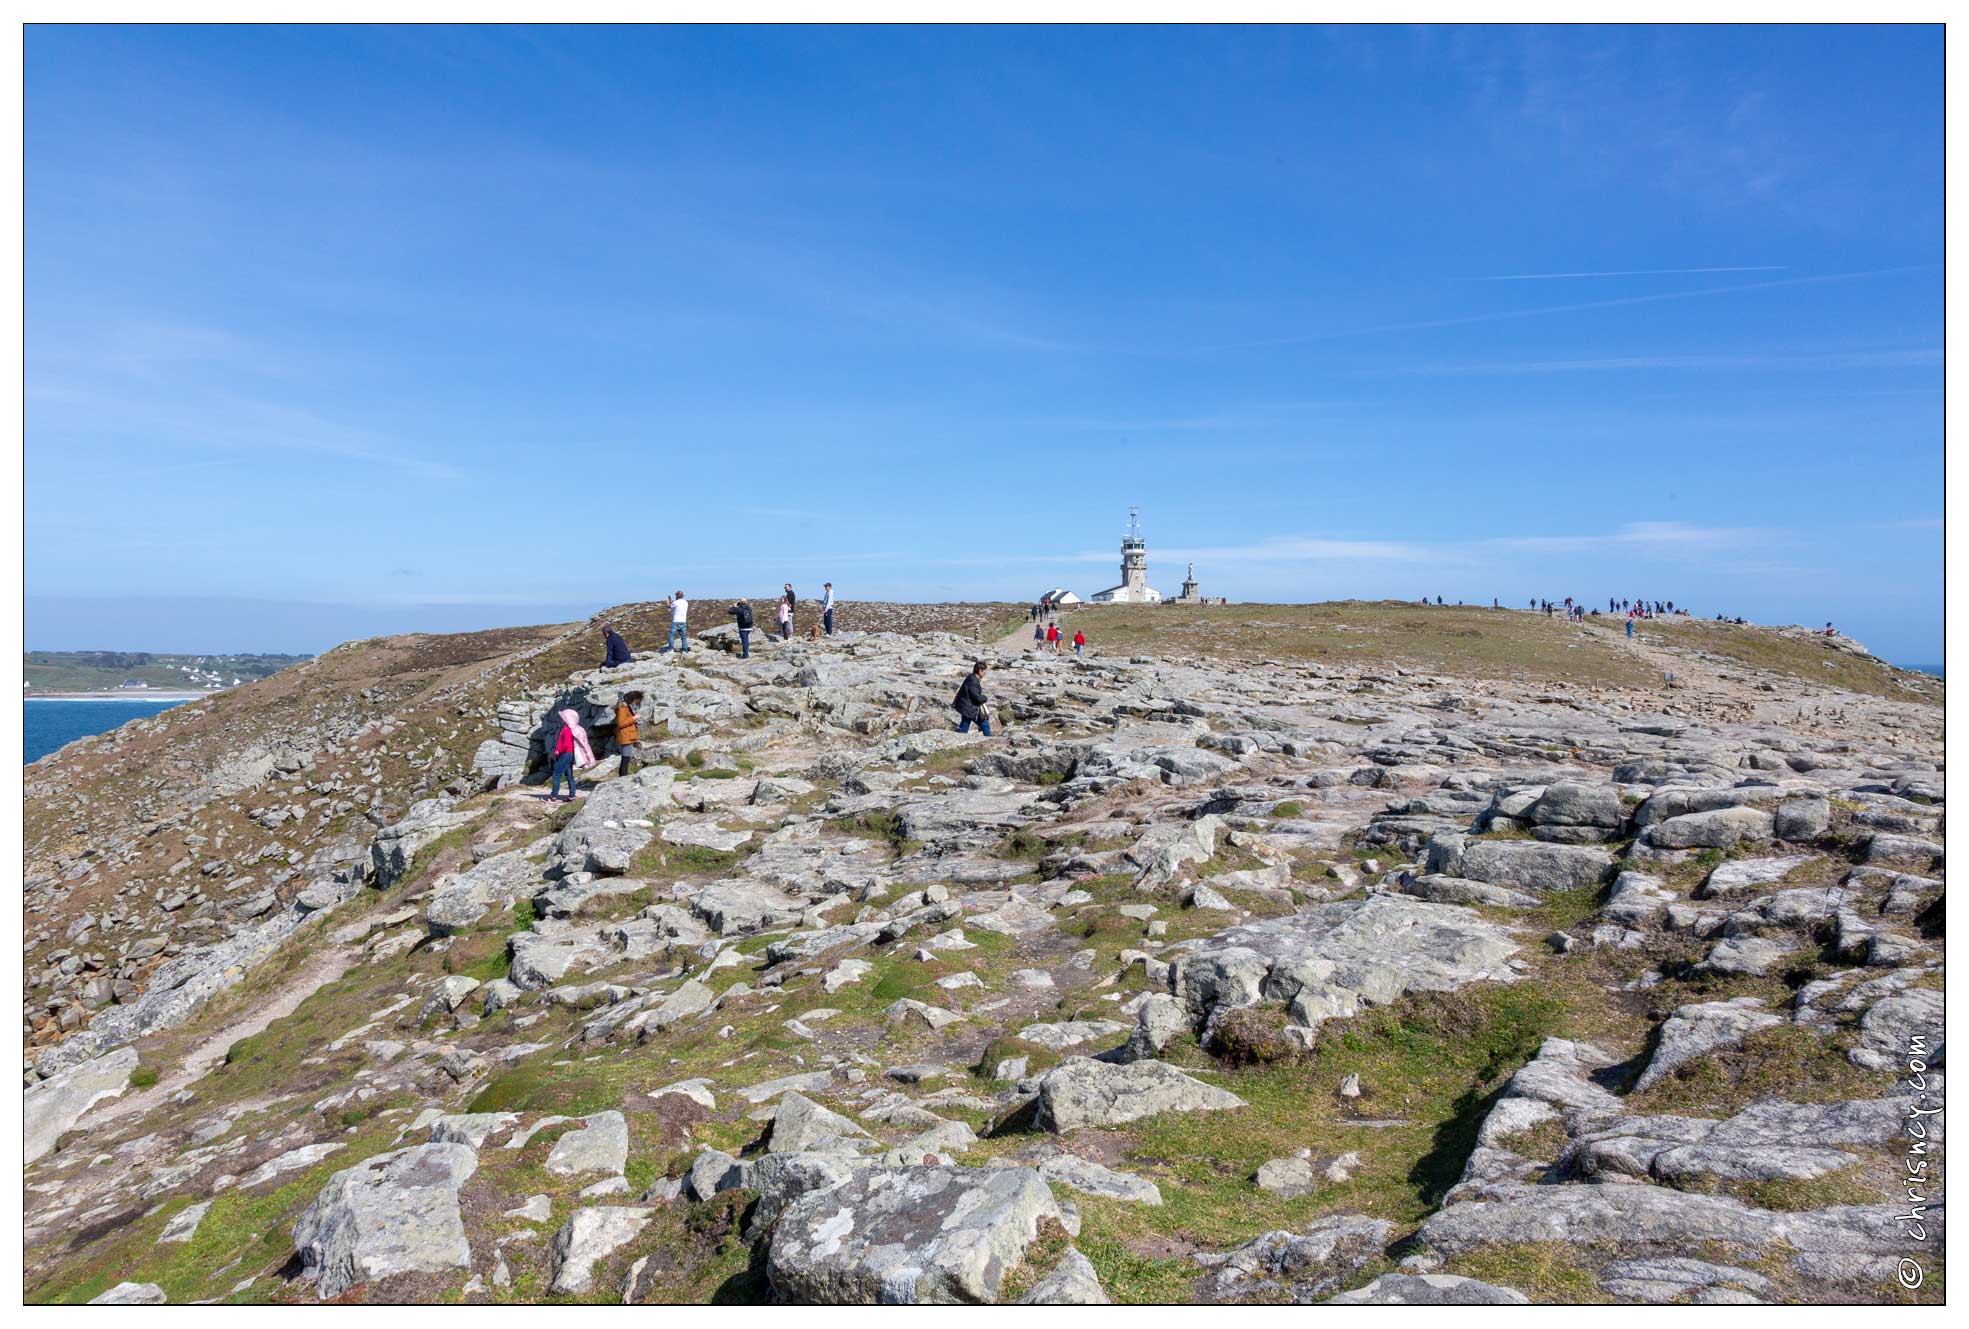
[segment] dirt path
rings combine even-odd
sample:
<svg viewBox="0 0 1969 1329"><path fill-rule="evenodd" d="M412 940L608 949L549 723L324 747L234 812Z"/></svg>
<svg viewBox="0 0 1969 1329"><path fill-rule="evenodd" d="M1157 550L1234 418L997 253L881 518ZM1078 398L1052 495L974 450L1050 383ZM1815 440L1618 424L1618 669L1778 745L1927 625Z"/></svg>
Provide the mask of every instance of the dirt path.
<svg viewBox="0 0 1969 1329"><path fill-rule="evenodd" d="M292 973L282 985L248 1015L216 1031L197 1043L176 1066L167 1072L150 1088L109 1100L84 1115L80 1123L94 1128L145 1110L201 1078L223 1061L229 1048L239 1040L263 1031L273 1022L292 1013L306 998L353 967L361 952L356 947L330 949L311 956L303 966Z"/></svg>
<svg viewBox="0 0 1969 1329"><path fill-rule="evenodd" d="M1026 621L994 643L995 648L1002 651L1024 652L1035 649L1033 634L1034 623ZM1061 622L1062 636L1059 655L1070 655L1072 630L1068 624ZM1052 654L1051 647L1047 646L1043 653Z"/></svg>

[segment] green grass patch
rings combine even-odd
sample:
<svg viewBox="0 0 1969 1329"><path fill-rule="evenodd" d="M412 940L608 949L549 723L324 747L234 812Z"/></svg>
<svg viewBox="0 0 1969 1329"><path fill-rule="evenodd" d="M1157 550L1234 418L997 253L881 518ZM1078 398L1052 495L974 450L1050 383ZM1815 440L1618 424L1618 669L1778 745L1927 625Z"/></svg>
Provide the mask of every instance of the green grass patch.
<svg viewBox="0 0 1969 1329"><path fill-rule="evenodd" d="M1600 1286L1598 1279L1582 1262L1577 1248L1563 1243L1524 1242L1484 1246L1453 1257L1444 1268L1446 1272L1517 1290L1536 1302L1566 1304L1610 1303L1612 1299Z"/></svg>
<svg viewBox="0 0 1969 1329"><path fill-rule="evenodd" d="M864 813L857 816L830 819L826 824L829 829L852 835L871 837L887 843L893 856L899 859L921 848L921 842L906 836L900 819L894 812L879 810Z"/></svg>

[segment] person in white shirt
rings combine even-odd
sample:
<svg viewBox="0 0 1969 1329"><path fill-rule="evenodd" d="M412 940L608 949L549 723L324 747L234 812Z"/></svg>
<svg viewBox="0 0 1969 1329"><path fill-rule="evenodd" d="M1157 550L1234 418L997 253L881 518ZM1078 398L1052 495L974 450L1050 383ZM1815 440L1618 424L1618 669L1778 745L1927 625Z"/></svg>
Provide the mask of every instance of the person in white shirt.
<svg viewBox="0 0 1969 1329"><path fill-rule="evenodd" d="M824 583L822 602L822 613L824 628L827 635L833 635L834 631L833 615L834 611L834 597L831 582Z"/></svg>
<svg viewBox="0 0 1969 1329"><path fill-rule="evenodd" d="M687 623L689 603L682 591L678 590L674 594L671 606L671 622L668 645L670 650L688 652Z"/></svg>

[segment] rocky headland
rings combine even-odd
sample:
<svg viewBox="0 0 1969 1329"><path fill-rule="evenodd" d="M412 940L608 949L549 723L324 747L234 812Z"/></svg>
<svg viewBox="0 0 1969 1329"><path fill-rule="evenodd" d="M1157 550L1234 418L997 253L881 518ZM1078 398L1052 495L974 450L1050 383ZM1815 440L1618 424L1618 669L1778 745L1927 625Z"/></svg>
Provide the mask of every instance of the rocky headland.
<svg viewBox="0 0 1969 1329"><path fill-rule="evenodd" d="M25 1280L29 1301L1689 1303L1934 1301L1940 1298L1944 803L1941 682L1889 668L1844 639L1695 622L1641 635L1514 612L1370 605L1082 610L1091 656L1027 652L1015 606L850 606L838 637L755 642L743 662L703 599L690 654L661 653L662 606L623 606L585 624L352 643L291 669L71 746L25 771ZM541 799L555 711L582 713L603 756L572 806ZM995 737L954 733L950 696L974 658L986 658ZM646 768L617 779L610 737L617 697L638 690ZM623 627L637 660L598 672L600 620Z"/></svg>

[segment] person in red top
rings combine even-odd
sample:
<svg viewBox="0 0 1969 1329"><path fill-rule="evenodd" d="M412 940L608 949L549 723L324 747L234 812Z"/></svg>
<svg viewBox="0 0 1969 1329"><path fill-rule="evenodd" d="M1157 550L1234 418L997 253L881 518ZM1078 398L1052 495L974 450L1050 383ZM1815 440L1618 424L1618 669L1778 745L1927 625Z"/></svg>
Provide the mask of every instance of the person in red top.
<svg viewBox="0 0 1969 1329"><path fill-rule="evenodd" d="M1060 648L1059 644L1061 635L1058 627L1056 623L1048 625L1046 639L1055 654L1059 653Z"/></svg>
<svg viewBox="0 0 1969 1329"><path fill-rule="evenodd" d="M1077 657L1082 655L1086 640L1083 632L1077 629L1072 640L1075 651Z"/></svg>

